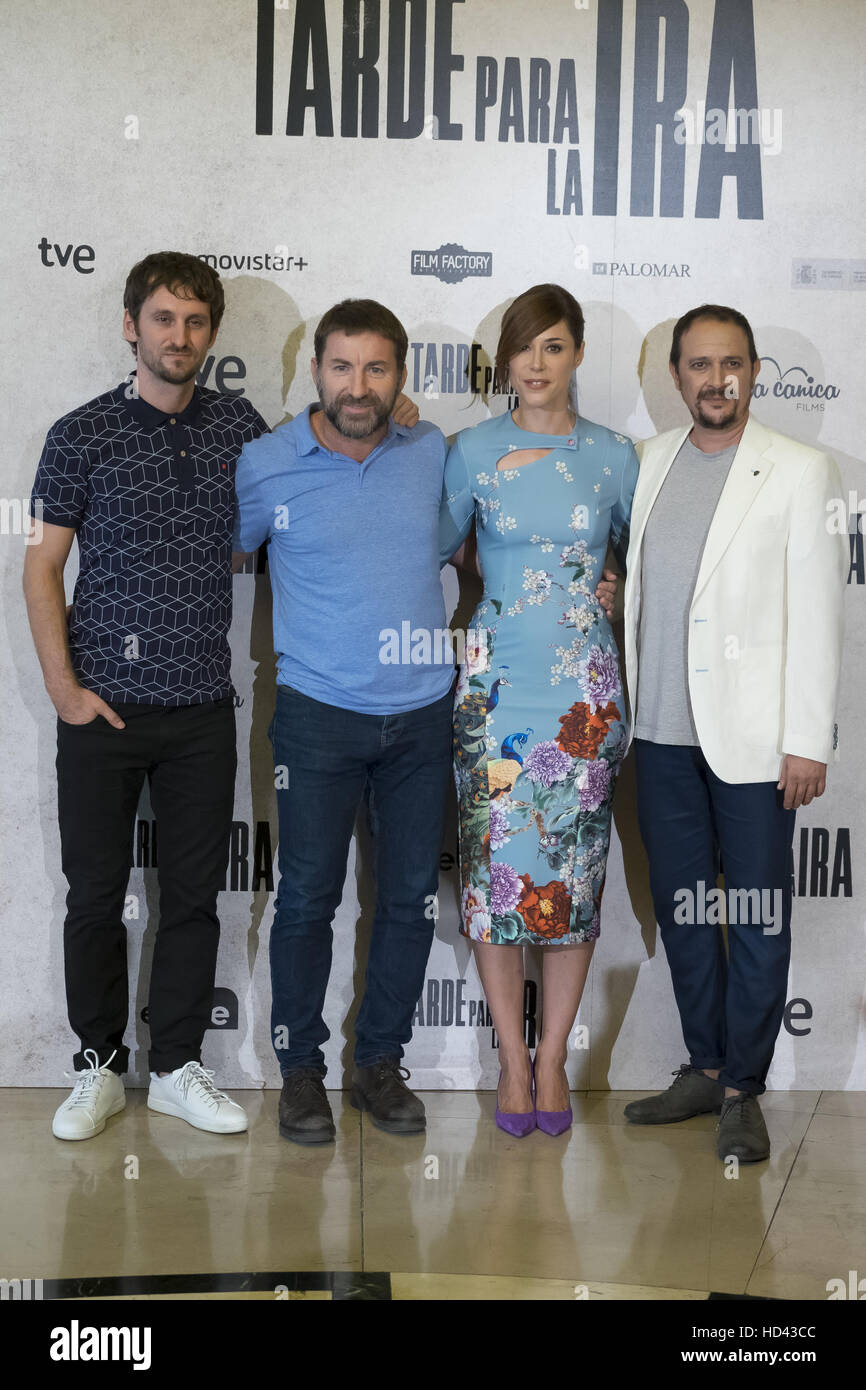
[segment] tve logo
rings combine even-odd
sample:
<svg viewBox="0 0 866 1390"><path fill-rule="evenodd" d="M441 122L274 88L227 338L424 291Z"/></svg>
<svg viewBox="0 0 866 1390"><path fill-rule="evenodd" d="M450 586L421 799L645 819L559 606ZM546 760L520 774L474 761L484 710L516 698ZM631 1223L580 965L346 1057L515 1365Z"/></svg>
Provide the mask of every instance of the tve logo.
<svg viewBox="0 0 866 1390"><path fill-rule="evenodd" d="M94 250L90 245L84 244L76 246L69 242L64 249L58 243L50 243L44 235L38 244L42 266L51 267L58 265L64 268L69 262L71 257L73 267L80 274L91 274L95 268L93 264L85 265L84 262L92 262L96 259ZM51 259L52 251L56 259Z"/></svg>
<svg viewBox="0 0 866 1390"><path fill-rule="evenodd" d="M208 355L196 377L197 386L207 387L213 374L212 388L223 394L231 396L239 396L244 394L244 386L231 387L227 383L231 381L243 382L247 374L246 363L237 355L227 355L217 360L214 355Z"/></svg>
<svg viewBox="0 0 866 1390"><path fill-rule="evenodd" d="M227 988L214 986L210 1022L206 1027L224 1030L238 1030L239 1008L238 999L235 993ZM140 1017L143 1023L149 1023L149 1011L147 1005L141 1009Z"/></svg>

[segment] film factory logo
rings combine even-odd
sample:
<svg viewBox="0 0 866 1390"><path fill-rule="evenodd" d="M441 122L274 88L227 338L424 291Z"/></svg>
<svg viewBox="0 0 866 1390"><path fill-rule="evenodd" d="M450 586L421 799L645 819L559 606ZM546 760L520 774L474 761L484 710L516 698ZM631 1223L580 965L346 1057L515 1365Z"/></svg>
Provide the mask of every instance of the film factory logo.
<svg viewBox="0 0 866 1390"><path fill-rule="evenodd" d="M492 277L492 252L470 252L455 242L440 246L437 250L412 250L411 255L411 275L422 275L435 276L445 283L456 284L468 277Z"/></svg>

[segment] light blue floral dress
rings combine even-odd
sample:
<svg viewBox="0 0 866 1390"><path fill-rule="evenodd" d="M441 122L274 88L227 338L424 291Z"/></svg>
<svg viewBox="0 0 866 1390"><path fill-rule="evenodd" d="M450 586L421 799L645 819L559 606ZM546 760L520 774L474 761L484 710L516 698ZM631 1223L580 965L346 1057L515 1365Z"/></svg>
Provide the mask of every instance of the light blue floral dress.
<svg viewBox="0 0 866 1390"><path fill-rule="evenodd" d="M617 651L607 618L594 596L609 542L623 565L638 462L630 439L580 418L569 437L542 436L518 428L509 412L460 433L448 455L440 530L443 563L468 536L474 519L485 590L469 630L455 700L454 756L459 804L462 932L470 938L491 943L574 944L596 939L609 843L612 798L626 738ZM497 469L497 462L515 450L550 448L545 457L513 469Z"/></svg>

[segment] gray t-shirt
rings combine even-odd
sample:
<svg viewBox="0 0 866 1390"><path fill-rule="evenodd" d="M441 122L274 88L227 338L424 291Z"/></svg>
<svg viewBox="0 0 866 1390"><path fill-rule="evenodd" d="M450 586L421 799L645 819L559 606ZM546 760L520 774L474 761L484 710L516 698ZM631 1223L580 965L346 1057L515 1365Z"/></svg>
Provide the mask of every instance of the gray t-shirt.
<svg viewBox="0 0 866 1390"><path fill-rule="evenodd" d="M641 608L638 641L638 683L635 736L656 743L699 746L688 693L688 615L709 527L738 445L716 453L702 453L687 437L670 468L649 515L642 545Z"/></svg>

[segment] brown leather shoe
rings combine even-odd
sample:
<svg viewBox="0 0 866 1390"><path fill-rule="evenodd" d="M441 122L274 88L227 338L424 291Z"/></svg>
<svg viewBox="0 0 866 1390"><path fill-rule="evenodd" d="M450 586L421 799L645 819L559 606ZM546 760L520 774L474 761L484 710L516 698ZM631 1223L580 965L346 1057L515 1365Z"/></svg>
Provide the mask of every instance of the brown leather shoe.
<svg viewBox="0 0 866 1390"><path fill-rule="evenodd" d="M426 1129L426 1116L423 1104L405 1085L404 1077L408 1079L410 1072L401 1066L398 1058L387 1058L366 1067L355 1067L350 1098L355 1108L369 1113L374 1125L385 1132L403 1134L420 1133Z"/></svg>
<svg viewBox="0 0 866 1390"><path fill-rule="evenodd" d="M312 1145L330 1142L335 1139L335 1127L331 1110L325 1091L322 1074L313 1068L301 1068L290 1072L285 1076L279 1103L279 1131L282 1136L294 1142L305 1145Z"/></svg>

